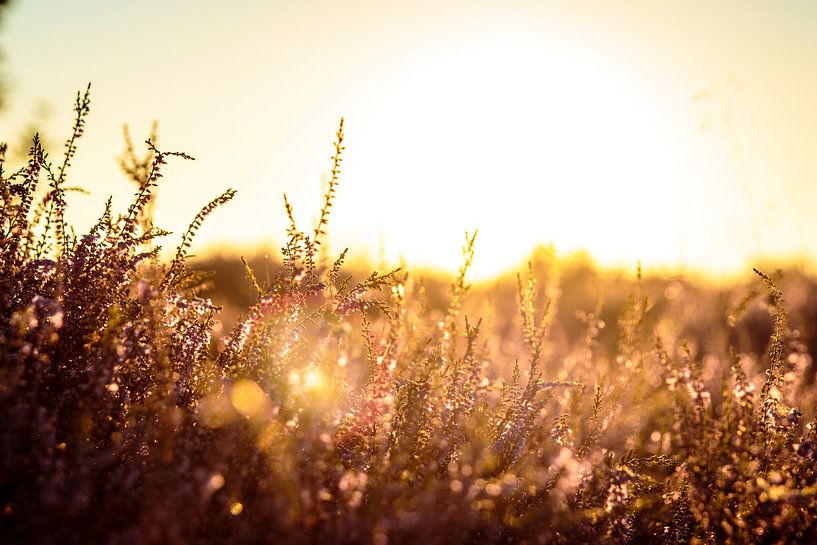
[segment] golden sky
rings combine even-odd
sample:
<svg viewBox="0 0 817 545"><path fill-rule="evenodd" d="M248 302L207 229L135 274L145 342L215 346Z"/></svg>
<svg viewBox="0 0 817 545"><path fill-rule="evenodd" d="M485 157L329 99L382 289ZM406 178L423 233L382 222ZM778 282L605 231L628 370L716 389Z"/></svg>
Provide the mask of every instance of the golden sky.
<svg viewBox="0 0 817 545"><path fill-rule="evenodd" d="M810 260L817 250L817 113L817 3L808 1L494 1L275 2L18 0L8 11L0 37L10 105L0 116L0 134L17 146L27 125L41 126L57 156L69 130L74 92L92 81L92 110L72 179L93 193L70 197L76 226L88 227L110 193L123 210L132 191L114 161L122 149L121 125L128 122L138 142L146 136L152 120L160 120L160 148L187 151L197 160L168 165L157 203L158 224L179 234L201 206L228 186L239 190L236 199L209 219L196 243L199 250L216 243L244 248L261 241L280 247L285 226L281 194L286 191L304 228L316 220L334 132L341 114L346 118L347 151L337 200L330 222L330 244L338 251L347 245L376 259L382 242L388 261L456 268L464 231L479 227L475 273L483 277L519 264L536 244L553 243L561 254L584 248L603 264L686 268L721 273L740 272L759 258Z"/></svg>

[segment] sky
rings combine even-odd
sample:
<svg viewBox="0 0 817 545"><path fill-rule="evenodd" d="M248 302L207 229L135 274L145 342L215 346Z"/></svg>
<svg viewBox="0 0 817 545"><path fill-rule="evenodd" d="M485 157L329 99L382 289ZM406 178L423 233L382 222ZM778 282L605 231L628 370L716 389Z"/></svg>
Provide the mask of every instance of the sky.
<svg viewBox="0 0 817 545"><path fill-rule="evenodd" d="M156 205L157 225L174 232L165 243L170 249L200 207L230 186L239 195L209 218L194 244L197 254L215 247L246 254L257 244L281 247L286 227L282 196L286 192L302 229L311 231L318 216L338 120L345 117L346 149L337 199L330 218L329 245L336 252L348 246L354 255L450 270L458 267L464 231L479 228L474 273L483 278L520 265L536 245L552 243L562 256L583 249L603 265L632 267L639 259L647 269L736 274L759 262L811 262L817 246L817 141L817 3L805 1L480 1L344 2L213 1L17 0L5 15L0 35L8 106L0 115L0 136L23 152L23 139L35 125L45 136L55 158L70 130L74 93L92 82L91 113L71 177L91 195L71 195L69 219L82 231L97 218L108 195L124 211L134 190L118 169L124 123L139 143L158 119L160 149L186 151L197 160L173 162L166 168Z"/></svg>

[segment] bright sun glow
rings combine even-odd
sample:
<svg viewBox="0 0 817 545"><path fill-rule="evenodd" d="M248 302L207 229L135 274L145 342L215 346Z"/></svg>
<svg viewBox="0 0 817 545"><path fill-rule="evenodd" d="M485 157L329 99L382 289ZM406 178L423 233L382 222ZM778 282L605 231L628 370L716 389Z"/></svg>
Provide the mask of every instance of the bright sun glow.
<svg viewBox="0 0 817 545"><path fill-rule="evenodd" d="M295 370L290 371L288 378L289 385L297 390L303 391L312 394L319 393L325 388L326 380L319 370L314 368L311 368L303 372Z"/></svg>
<svg viewBox="0 0 817 545"><path fill-rule="evenodd" d="M316 369L310 369L306 374L304 378L303 383L304 389L310 392L317 392L323 389L325 382L323 377L320 372Z"/></svg>
<svg viewBox="0 0 817 545"><path fill-rule="evenodd" d="M464 229L480 228L475 274L479 276L494 274L522 260L536 244L554 241L564 249L589 248L601 261L614 262L635 247L654 260L678 259L678 232L640 228L645 223L655 224L660 209L649 205L670 202L683 205L684 197L676 176L661 166L673 163L667 129L676 120L657 110L653 90L613 57L594 52L557 49L542 41L509 40L451 51L442 56L424 55L409 67L402 80L379 101L373 97L373 109L363 136L355 141L354 127L351 131L357 158L349 158L349 198L343 202L358 215L377 208L385 209L379 217L387 247L400 249L409 261L456 267L458 246L432 247L427 242L435 238L458 241ZM389 124L400 128L397 140L379 138ZM399 159L409 149L413 158ZM383 192L370 191L381 184Z"/></svg>
<svg viewBox="0 0 817 545"><path fill-rule="evenodd" d="M377 265L381 246L386 262L457 269L463 232L479 228L473 274L481 278L519 265L536 245L553 243L560 254L582 249L605 265L686 266L711 272L742 272L756 256L793 259L815 254L817 219L808 206L815 198L815 98L803 81L817 81L817 61L810 28L797 15L747 11L736 25L733 12L702 4L695 9L649 2L629 15L606 5L510 1L501 3L415 2L361 11L326 2L318 9L249 2L246 11L204 2L201 17L234 22L221 28L217 54L205 56L190 52L211 49L213 37L196 32L183 8L163 6L161 27L134 7L131 15L100 2L93 14L101 49L72 41L71 70L53 55L53 43L71 43L70 28L84 24L72 10L55 2L46 19L29 3L18 3L8 22L8 71L15 76L8 115L1 120L8 134L36 121L55 155L71 118L67 105L74 91L90 79L95 87L92 114L72 172L92 196L70 195L78 233L92 226L109 192L117 209L126 208L134 189L123 180L114 160L123 147L117 137L123 122L131 123L135 142L144 137L151 118L160 120L159 144L194 154L196 162L168 165L156 207L156 223L179 234L204 203L232 185L238 197L204 225L196 241L198 254L215 244L247 254L262 242L279 249L287 229L280 194L288 193L301 227L308 231L316 219L334 126L341 115L346 119L347 146L340 185L328 231L332 253L351 246L350 257L366 255ZM122 21L133 19L146 40L144 57L159 59L140 70L116 64L134 54L129 34L115 31ZM53 115L42 120L31 118L39 103L21 104L20 97L44 99ZM37 41L21 29L37 27L49 41ZM171 252L177 238L164 243Z"/></svg>

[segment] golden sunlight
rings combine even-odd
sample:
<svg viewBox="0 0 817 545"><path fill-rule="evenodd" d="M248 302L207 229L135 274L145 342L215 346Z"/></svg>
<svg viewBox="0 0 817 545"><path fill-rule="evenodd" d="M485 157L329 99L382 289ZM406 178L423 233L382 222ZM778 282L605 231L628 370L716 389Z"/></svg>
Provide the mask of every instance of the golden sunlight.
<svg viewBox="0 0 817 545"><path fill-rule="evenodd" d="M668 133L680 124L674 113L659 110L658 89L607 53L551 47L533 35L527 41L516 38L449 51L439 56L425 50L410 64L398 86L382 96L368 96L371 107L354 145L362 157L349 159L346 212L353 217L376 216L388 247L400 250L409 262L455 269L458 263L456 244L430 245L433 240L458 241L465 227L481 230L473 273L483 277L501 272L523 260L534 245L554 241L563 249L587 248L605 263L631 258L636 247L642 259L677 262L683 223L669 221L668 215L678 215L686 205L681 177L692 173L668 170L676 143ZM381 138L391 125L400 129L389 138ZM352 142L359 133L351 126ZM653 229L640 229L647 222Z"/></svg>
<svg viewBox="0 0 817 545"><path fill-rule="evenodd" d="M95 29L106 48L93 47L93 41L72 42L69 29L82 26L79 14L58 2L45 18L31 4L17 3L9 12L7 37L12 110L0 119L3 128L16 133L36 124L52 150L63 139L70 113L60 106L89 78L97 91L90 125L73 169L91 197L73 193L70 217L80 233L92 225L100 209L90 203L113 193L115 206L128 202L133 190L118 171L121 123L131 123L135 142L146 136L150 119L160 119L159 144L195 155L196 162L171 165L172 182L164 183L156 205L156 224L170 228L186 224L206 201L231 183L239 194L197 237L199 248L250 254L262 246L279 249L286 231L280 195L288 193L301 228L315 223L333 130L340 116L346 117L347 147L328 240L334 253L347 246L372 261L456 270L462 232L480 228L473 274L484 278L519 265L537 244L554 244L560 255L583 249L601 264L631 266L640 259L649 267L735 274L760 256L803 263L817 248L813 239L802 235L817 228L807 203L814 201L816 100L804 81L817 81L817 60L806 13L742 10L737 24L734 9L702 3L655 4L633 0L629 11L589 2L451 2L390 3L375 10L365 2L324 3L317 9L257 2L242 11L204 2L195 26L181 6L162 6L163 19L158 22L136 9L93 2ZM134 45L117 28L126 19L146 40L138 49L151 63L120 67L115 59L131 58ZM52 42L70 44L71 70L52 54ZM224 23L215 37L197 31L216 19ZM50 41L38 41L23 29L36 25ZM764 35L776 40L778 48L768 48ZM207 57L190 53L208 47Z"/></svg>
<svg viewBox="0 0 817 545"><path fill-rule="evenodd" d="M303 379L303 386L306 391L313 393L321 391L324 387L325 382L323 377L317 369L309 369Z"/></svg>
<svg viewBox="0 0 817 545"><path fill-rule="evenodd" d="M412 0L220 1L0 0L0 437L0 543L90 543L467 545L595 543L817 543L817 213L817 2L742 0Z"/></svg>

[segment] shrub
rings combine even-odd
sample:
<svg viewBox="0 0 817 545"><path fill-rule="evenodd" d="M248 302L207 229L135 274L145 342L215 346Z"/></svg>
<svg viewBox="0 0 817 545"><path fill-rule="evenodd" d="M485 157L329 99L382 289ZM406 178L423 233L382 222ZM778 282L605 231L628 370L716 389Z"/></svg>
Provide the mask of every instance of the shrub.
<svg viewBox="0 0 817 545"><path fill-rule="evenodd" d="M539 289L533 266L517 283L519 314L515 320L498 310L479 321L469 317L467 272L474 252L475 235L465 235L464 260L443 310L429 308L420 284L404 271L376 272L355 282L344 270L345 251L331 262L322 245L340 175L344 145L342 120L336 136L329 185L316 227L301 231L285 198L289 223L280 271L263 282L245 262L246 274L258 297L228 334L218 333L219 308L203 295L203 277L188 265L188 250L204 218L235 195L231 189L207 203L191 223L170 262L161 261L156 241L167 233L153 226L148 209L169 159L192 159L183 153L161 151L148 139L148 157L140 169L131 149L127 169L138 187L132 205L116 216L109 201L91 231L76 237L65 218L68 173L90 104L88 91L77 95L75 124L61 164L53 164L35 136L26 166L10 174L0 169L0 538L9 543L761 543L813 542L817 537L816 431L812 405L798 410L798 401L814 401L811 361L803 334L790 326L778 280L757 272L770 297L764 304L753 291L724 324L695 322L698 300L664 306L650 304L641 274L614 327L616 343L601 347L602 305L578 315L581 332L568 342L550 337L558 320L556 279ZM768 308L773 331L764 355L730 348L745 321L743 311ZM710 328L705 347L684 337L698 327ZM498 334L500 324L516 321L516 332Z"/></svg>

